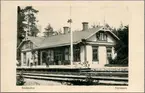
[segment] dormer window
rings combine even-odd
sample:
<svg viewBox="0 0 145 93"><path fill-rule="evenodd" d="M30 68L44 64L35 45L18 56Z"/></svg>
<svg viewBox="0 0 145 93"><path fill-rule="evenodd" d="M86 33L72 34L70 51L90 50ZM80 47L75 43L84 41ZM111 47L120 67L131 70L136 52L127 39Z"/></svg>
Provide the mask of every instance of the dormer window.
<svg viewBox="0 0 145 93"><path fill-rule="evenodd" d="M107 41L107 34L105 32L101 31L102 32L97 33L96 36L99 41Z"/></svg>

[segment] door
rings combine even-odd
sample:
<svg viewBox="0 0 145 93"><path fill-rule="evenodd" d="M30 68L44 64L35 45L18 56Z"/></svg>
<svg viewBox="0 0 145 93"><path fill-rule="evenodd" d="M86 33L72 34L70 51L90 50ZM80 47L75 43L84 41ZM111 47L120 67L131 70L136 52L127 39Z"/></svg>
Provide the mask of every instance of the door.
<svg viewBox="0 0 145 93"><path fill-rule="evenodd" d="M59 48L58 50L57 48L54 52L54 60L56 65L62 65L64 60L64 49Z"/></svg>
<svg viewBox="0 0 145 93"><path fill-rule="evenodd" d="M42 53L42 65L46 65L47 63L47 59L48 53L44 51Z"/></svg>

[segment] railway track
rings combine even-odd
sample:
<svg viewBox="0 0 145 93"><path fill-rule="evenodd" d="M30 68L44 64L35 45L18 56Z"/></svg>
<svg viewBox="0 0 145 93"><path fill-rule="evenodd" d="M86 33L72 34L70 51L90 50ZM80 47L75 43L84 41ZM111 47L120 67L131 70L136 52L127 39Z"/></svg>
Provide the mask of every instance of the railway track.
<svg viewBox="0 0 145 93"><path fill-rule="evenodd" d="M126 69L120 69L116 71L115 69L99 69L95 70L87 69L79 69L75 68L71 69L65 68L62 69L58 68L40 68L27 68L23 69L19 68L17 70L17 76L18 76L22 73L23 77L27 79L43 80L52 81L56 81L60 82L64 84L65 81L65 84L70 83L68 84L72 83L74 85L87 85L88 81L92 83L89 85L118 85L127 86L128 84L128 70Z"/></svg>
<svg viewBox="0 0 145 93"><path fill-rule="evenodd" d="M102 76L104 75L100 76L97 76L93 75L95 76L83 75L71 75L55 74L49 74L33 73L23 73L23 77L26 78L32 79L45 80L55 81L64 82L69 82L78 81L85 82L87 79L92 80L93 80L94 84L99 85L128 85L128 77L110 76ZM16 74L19 75L20 75L20 73ZM122 74L124 73L120 74L120 75L124 75Z"/></svg>

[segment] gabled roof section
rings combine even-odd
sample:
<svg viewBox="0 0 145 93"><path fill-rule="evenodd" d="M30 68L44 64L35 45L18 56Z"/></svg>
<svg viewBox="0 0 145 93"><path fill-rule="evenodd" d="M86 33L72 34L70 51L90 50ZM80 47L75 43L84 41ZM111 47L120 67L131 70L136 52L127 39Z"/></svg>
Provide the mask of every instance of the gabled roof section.
<svg viewBox="0 0 145 93"><path fill-rule="evenodd" d="M26 41L26 38L21 42L17 48L18 50L25 42L30 41L37 47L41 45L40 44L44 39L44 37L34 37L28 36Z"/></svg>
<svg viewBox="0 0 145 93"><path fill-rule="evenodd" d="M39 46L40 46L40 45L43 41L45 38L43 37L30 37L29 35L28 40L29 40L33 42L35 44L33 45Z"/></svg>
<svg viewBox="0 0 145 93"><path fill-rule="evenodd" d="M34 45L36 45L35 49L38 49L49 48L61 46L70 45L70 33L65 34L59 35L47 37L27 37L29 41L30 39L31 43L32 41ZM82 39L87 39L89 38L96 33L101 30L102 30L103 26L99 26L101 27L93 28L83 31L77 31L73 32L73 43L76 44L82 41ZM119 39L117 36L110 31L110 32L114 37L115 35L115 38ZM22 43L25 42L24 40Z"/></svg>
<svg viewBox="0 0 145 93"><path fill-rule="evenodd" d="M120 40L118 36L113 33L112 31L107 31L109 32L118 40Z"/></svg>
<svg viewBox="0 0 145 93"><path fill-rule="evenodd" d="M100 30L108 32L113 36L116 38L114 39L121 40L117 37L119 36L117 36L111 31L107 28L102 26L102 28L101 26L99 30L95 30L94 33L93 33L84 39L88 39L89 38L99 31L102 31Z"/></svg>
<svg viewBox="0 0 145 93"><path fill-rule="evenodd" d="M41 44L39 47L40 48L44 48L55 47L59 46L70 45L70 33L68 33L66 34L53 36L46 38L45 39ZM73 43L77 43L81 42L82 39L84 39L95 32L96 31L100 31L98 30L102 27L97 27L99 28L95 28L89 29L85 31L77 31L73 32Z"/></svg>

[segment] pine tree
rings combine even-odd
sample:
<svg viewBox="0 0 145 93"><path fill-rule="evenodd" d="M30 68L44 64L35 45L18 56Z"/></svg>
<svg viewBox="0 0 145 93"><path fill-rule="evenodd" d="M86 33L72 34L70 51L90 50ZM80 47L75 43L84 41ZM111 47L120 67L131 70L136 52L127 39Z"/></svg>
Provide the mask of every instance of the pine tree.
<svg viewBox="0 0 145 93"><path fill-rule="evenodd" d="M39 31L37 27L36 22L38 22L38 20L36 20L35 13L36 15L39 11L35 9L31 6L28 6L24 8L25 18L26 21L24 22L27 24L26 31L28 31L28 36L38 36L36 35L40 32Z"/></svg>
<svg viewBox="0 0 145 93"><path fill-rule="evenodd" d="M45 32L43 32L45 37L48 37L53 35L54 34L53 27L48 23L47 27L45 28Z"/></svg>
<svg viewBox="0 0 145 93"><path fill-rule="evenodd" d="M36 36L39 31L37 28L36 23L37 21L35 15L37 12L38 14L38 10L35 10L32 6L28 6L24 8L21 8L19 5L17 8L17 47L19 46L22 41L26 36L26 31L29 31L29 34L28 35L32 36ZM19 61L21 59L20 56L21 53L20 49L17 49L17 60Z"/></svg>
<svg viewBox="0 0 145 93"><path fill-rule="evenodd" d="M25 21L25 17L24 10L19 7L21 6L18 6L17 11L17 46L20 44L25 37L25 30L24 29L26 28L26 24L24 23Z"/></svg>

